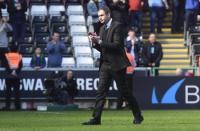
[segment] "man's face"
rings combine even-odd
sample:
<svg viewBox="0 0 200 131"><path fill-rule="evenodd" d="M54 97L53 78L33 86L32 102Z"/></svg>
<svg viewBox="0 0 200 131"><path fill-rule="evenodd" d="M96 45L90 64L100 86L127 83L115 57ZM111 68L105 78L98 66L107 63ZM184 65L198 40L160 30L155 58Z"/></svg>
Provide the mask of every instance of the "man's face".
<svg viewBox="0 0 200 131"><path fill-rule="evenodd" d="M109 15L106 15L105 11L103 10L99 10L98 12L98 16L100 23L104 23L109 19Z"/></svg>
<svg viewBox="0 0 200 131"><path fill-rule="evenodd" d="M149 42L154 43L156 41L156 37L155 34L151 34L149 37Z"/></svg>
<svg viewBox="0 0 200 131"><path fill-rule="evenodd" d="M59 41L60 37L61 36L57 33L54 33L52 39L55 41Z"/></svg>
<svg viewBox="0 0 200 131"><path fill-rule="evenodd" d="M128 34L129 37L134 38L135 36L135 32L133 31L129 31Z"/></svg>

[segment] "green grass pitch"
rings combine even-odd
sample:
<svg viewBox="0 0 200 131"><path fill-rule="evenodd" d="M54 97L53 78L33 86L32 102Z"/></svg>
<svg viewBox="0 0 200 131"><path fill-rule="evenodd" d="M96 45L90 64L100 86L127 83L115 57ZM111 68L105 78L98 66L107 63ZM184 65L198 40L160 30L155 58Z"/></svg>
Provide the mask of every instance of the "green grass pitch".
<svg viewBox="0 0 200 131"><path fill-rule="evenodd" d="M159 111L143 111L144 116L145 120L141 125L132 125L132 117L131 112L126 110L122 111L104 111L102 118L102 125L94 126L84 126L79 123L86 121L90 118L92 111L84 111L79 111L57 112L11 112L0 112L0 131L200 131L200 111L194 110L188 110L180 111L182 110L164 111L165 110Z"/></svg>

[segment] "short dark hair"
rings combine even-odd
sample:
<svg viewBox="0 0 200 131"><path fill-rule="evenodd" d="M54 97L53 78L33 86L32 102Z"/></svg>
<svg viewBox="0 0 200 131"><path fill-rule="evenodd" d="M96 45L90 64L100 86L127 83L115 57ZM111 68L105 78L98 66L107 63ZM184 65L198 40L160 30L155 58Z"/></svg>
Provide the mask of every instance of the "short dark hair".
<svg viewBox="0 0 200 131"><path fill-rule="evenodd" d="M111 12L109 8L110 7L104 6L102 7L98 10L103 10L104 11L106 15L111 14Z"/></svg>

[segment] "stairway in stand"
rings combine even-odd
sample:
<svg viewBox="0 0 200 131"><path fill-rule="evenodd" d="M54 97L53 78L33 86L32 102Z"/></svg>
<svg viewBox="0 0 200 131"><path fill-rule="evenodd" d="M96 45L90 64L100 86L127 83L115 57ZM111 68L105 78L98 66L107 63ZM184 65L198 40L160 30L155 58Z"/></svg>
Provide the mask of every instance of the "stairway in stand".
<svg viewBox="0 0 200 131"><path fill-rule="evenodd" d="M172 34L171 31L171 27L172 13L168 11L166 14L163 25L163 30L162 28L163 33L157 34L156 33L157 38L157 42L158 41L162 44L163 50L164 55L163 56L160 67L163 68L184 68L191 67L190 63L190 59L188 54L188 50L186 46L185 48L183 33L177 34ZM143 17L143 25L142 30L144 39L147 40L150 30L150 18L149 13L145 13ZM175 75L175 70L171 70L165 69L159 71L160 75L164 76L165 75Z"/></svg>

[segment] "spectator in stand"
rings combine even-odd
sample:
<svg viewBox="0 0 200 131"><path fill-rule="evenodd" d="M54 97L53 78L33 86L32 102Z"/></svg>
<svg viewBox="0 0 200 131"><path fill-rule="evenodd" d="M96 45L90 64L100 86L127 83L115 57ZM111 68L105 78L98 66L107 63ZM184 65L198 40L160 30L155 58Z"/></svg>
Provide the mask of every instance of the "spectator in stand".
<svg viewBox="0 0 200 131"><path fill-rule="evenodd" d="M134 27L138 28L138 33L142 32L141 31L142 25L142 8L144 4L143 0L129 0L129 11L131 22L131 26Z"/></svg>
<svg viewBox="0 0 200 131"><path fill-rule="evenodd" d="M130 52L133 58L135 58L135 50L134 52L135 48L135 44L140 40L136 37L136 34L134 30L133 29L129 29L127 39L126 37L125 43L125 47L129 48L130 46Z"/></svg>
<svg viewBox="0 0 200 131"><path fill-rule="evenodd" d="M197 15L199 8L199 4L200 0L186 0L185 5L185 30L187 31L191 25L192 26L195 25L195 24L197 20Z"/></svg>
<svg viewBox="0 0 200 131"><path fill-rule="evenodd" d="M8 48L8 41L7 32L12 31L12 28L10 24L6 22L9 20L7 19L9 18L5 17L0 16L0 66L4 66L5 62L5 53L7 52Z"/></svg>
<svg viewBox="0 0 200 131"><path fill-rule="evenodd" d="M30 66L35 69L38 70L45 67L46 65L46 61L44 55L41 54L41 49L40 48L36 48L35 51L34 55L32 57L31 61Z"/></svg>
<svg viewBox="0 0 200 131"><path fill-rule="evenodd" d="M25 13L27 10L27 4L26 0L7 0L7 5L8 5L7 9L9 14L10 21L12 25L13 29L13 40L14 42L18 42L23 41L23 40L25 36L25 26L24 26L26 22L26 17Z"/></svg>
<svg viewBox="0 0 200 131"><path fill-rule="evenodd" d="M150 27L150 31L151 33L155 33L155 25L157 22L157 33L162 33L162 26L165 12L165 8L168 9L169 9L169 7L167 1L168 0L148 0L148 2L150 9L150 17L151 21L150 19L151 23L150 21L151 26Z"/></svg>
<svg viewBox="0 0 200 131"><path fill-rule="evenodd" d="M22 62L22 55L18 53L16 44L15 46L13 43L12 45L9 52L5 54L6 58L6 61L5 66L7 75L6 76L6 106L2 109L6 110L10 110L11 104L11 99L12 87L14 92L15 93L14 98L15 96L15 108L16 110L20 110L21 107L20 102L20 77L19 75L21 71L23 65Z"/></svg>
<svg viewBox="0 0 200 131"><path fill-rule="evenodd" d="M173 11L172 20L172 33L181 33L183 30L184 16L183 18L184 14L184 7L185 3L184 5L184 0L173 0L172 3L172 13Z"/></svg>
<svg viewBox="0 0 200 131"><path fill-rule="evenodd" d="M74 78L73 71L71 70L69 70L63 78L62 76L62 82L64 82L63 86L62 90L63 89L62 95L63 97L63 101L67 101L65 103L69 104L73 104L74 102L74 98L78 93L77 84L75 79Z"/></svg>
<svg viewBox="0 0 200 131"><path fill-rule="evenodd" d="M155 34L150 34L149 37L148 42L145 44L143 52L144 54L144 59L147 64L148 67L158 67L160 66L160 62L163 56L163 54L162 47L160 42L156 41L156 37ZM158 76L158 70L156 70L155 75Z"/></svg>
<svg viewBox="0 0 200 131"><path fill-rule="evenodd" d="M61 67L62 61L62 55L63 53L66 49L64 42L60 40L60 34L58 32L54 32L52 38L52 40L48 42L47 46L48 58L48 67Z"/></svg>
<svg viewBox="0 0 200 131"><path fill-rule="evenodd" d="M128 2L125 0L106 0L106 4L107 4L111 11L111 16L114 22L115 21L119 22L125 26L123 27L128 27L129 23L128 10L129 9L128 6Z"/></svg>

